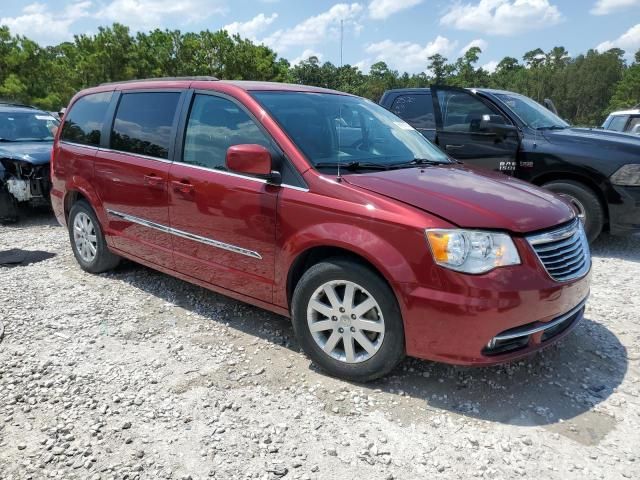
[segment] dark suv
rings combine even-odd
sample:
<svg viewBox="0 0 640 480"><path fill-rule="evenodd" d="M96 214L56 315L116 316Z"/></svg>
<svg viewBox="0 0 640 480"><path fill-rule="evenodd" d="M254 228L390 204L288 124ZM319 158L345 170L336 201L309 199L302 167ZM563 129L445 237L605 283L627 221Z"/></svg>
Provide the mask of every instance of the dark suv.
<svg viewBox="0 0 640 480"><path fill-rule="evenodd" d="M60 122L49 113L29 106L0 102L0 221L12 221L17 219L17 208L18 204L49 205L50 178L49 166L54 136Z"/></svg>
<svg viewBox="0 0 640 480"><path fill-rule="evenodd" d="M406 121L450 156L468 163L504 173L546 188L567 198L583 220L590 241L594 240L605 227L613 234L640 231L640 138L603 130L573 127L543 106L528 97L512 92L489 89L467 89L439 86L427 88L388 90L379 103Z"/></svg>

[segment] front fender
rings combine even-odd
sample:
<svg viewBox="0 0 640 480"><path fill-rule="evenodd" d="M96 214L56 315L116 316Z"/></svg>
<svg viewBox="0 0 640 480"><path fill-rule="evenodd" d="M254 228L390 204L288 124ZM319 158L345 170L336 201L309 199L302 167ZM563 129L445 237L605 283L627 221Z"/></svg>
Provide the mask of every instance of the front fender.
<svg viewBox="0 0 640 480"><path fill-rule="evenodd" d="M297 259L312 249L318 247L329 247L340 248L363 258L377 269L395 291L395 285L399 283L416 283L416 276L406 256L380 234L359 226L342 223L321 223L308 226L289 237L280 245L275 274L276 283L274 303L288 309L287 286L287 281L292 267ZM421 237L420 232L415 232L415 237ZM396 245L403 245L402 241L396 241Z"/></svg>

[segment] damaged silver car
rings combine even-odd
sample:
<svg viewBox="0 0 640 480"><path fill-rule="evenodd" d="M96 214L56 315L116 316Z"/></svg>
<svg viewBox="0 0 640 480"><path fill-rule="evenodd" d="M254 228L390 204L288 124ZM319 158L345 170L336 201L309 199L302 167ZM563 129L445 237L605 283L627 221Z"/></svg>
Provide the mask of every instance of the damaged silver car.
<svg viewBox="0 0 640 480"><path fill-rule="evenodd" d="M0 222L15 221L18 216L18 206L22 204L41 206L50 204L49 194L51 185L50 180L50 159L54 135L60 122L49 113L29 106L7 103L0 103Z"/></svg>

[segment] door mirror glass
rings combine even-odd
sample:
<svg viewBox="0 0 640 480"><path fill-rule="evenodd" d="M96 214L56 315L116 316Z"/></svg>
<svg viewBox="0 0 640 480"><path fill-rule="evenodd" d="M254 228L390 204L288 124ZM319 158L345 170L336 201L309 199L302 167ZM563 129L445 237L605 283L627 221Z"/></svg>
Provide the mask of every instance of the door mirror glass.
<svg viewBox="0 0 640 480"><path fill-rule="evenodd" d="M270 176L272 169L272 160L271 155L268 149L261 145L255 144L242 144L228 147L225 162L227 168L231 171L243 174L249 175Z"/></svg>

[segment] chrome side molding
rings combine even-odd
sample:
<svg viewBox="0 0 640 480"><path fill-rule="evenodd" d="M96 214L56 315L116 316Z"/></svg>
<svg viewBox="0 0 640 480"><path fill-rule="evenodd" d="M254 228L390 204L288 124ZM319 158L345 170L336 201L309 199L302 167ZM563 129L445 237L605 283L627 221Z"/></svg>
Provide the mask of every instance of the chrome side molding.
<svg viewBox="0 0 640 480"><path fill-rule="evenodd" d="M118 218L166 233L190 240L198 242L221 249L229 251L257 259L262 259L262 256L257 252L234 245L223 242L174 228L138 217L113 210L107 209L107 213Z"/></svg>

